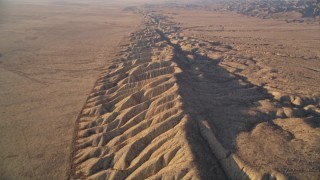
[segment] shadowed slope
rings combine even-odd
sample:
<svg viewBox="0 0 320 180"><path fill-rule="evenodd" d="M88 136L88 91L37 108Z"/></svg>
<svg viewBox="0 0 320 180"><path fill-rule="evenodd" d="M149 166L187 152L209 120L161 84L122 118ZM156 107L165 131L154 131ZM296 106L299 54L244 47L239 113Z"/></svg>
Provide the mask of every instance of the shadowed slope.
<svg viewBox="0 0 320 180"><path fill-rule="evenodd" d="M297 133L288 123L292 121L304 121L292 118L303 118L311 124L315 123L312 112L308 113L301 107L295 107L270 94L263 88L252 84L245 78L227 70L241 67L243 62L229 62L235 57L231 46L199 40L183 36L178 27L165 16L141 11L141 15L146 19L145 28L131 35L130 42L121 53L122 57L102 73L80 116L75 142L75 149L72 161L74 177L78 178L85 177L96 179L188 179L192 178L197 179L250 179L276 178L281 179L288 175L316 177L318 172L305 173L308 168L314 168L318 166L312 162L316 155L310 155L304 151L290 151L294 146L288 143L296 138ZM295 163L291 164L282 164L293 156L297 156L309 163L301 167L303 172L287 174L282 168L288 169L299 166ZM305 142L313 150L317 137ZM313 126L304 125L312 134L319 134ZM312 105L317 104L319 100L310 101L304 105ZM270 139L258 142L267 133ZM289 118L285 122L281 122L275 118ZM267 151L269 146L273 146L277 149ZM269 162L265 164L263 156L267 158ZM283 142L289 145L282 147ZM297 142L300 146L303 142Z"/></svg>

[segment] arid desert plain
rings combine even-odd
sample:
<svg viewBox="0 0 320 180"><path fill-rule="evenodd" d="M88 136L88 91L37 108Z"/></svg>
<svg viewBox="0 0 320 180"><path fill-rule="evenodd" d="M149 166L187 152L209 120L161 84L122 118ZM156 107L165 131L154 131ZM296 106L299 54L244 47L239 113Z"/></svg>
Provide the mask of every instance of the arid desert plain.
<svg viewBox="0 0 320 180"><path fill-rule="evenodd" d="M162 0L158 1L144 0L0 0L0 179L138 179L287 179L320 180L320 0L253 0L249 1L233 0Z"/></svg>

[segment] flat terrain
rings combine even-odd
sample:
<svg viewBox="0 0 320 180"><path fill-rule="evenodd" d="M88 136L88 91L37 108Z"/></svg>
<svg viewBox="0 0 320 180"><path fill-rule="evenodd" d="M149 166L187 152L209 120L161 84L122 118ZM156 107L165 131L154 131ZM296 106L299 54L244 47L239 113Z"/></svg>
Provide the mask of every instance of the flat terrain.
<svg viewBox="0 0 320 180"><path fill-rule="evenodd" d="M72 135L75 120L97 78L99 69L109 62L123 36L127 35L136 28L140 21L139 17L129 12L122 11L123 6L92 4L71 4L58 2L52 3L42 1L30 3L7 3L1 2L0 8L0 54L0 140L0 179L54 179L65 179L66 171L68 165Z"/></svg>
<svg viewBox="0 0 320 180"><path fill-rule="evenodd" d="M296 178L301 179L318 179L320 170L320 90L320 43L319 24L311 18L306 21L287 21L283 19L253 17L204 7L172 4L140 6L144 1L136 1L130 5L117 0L113 3L70 3L56 1L52 3L6 3L1 13L0 28L0 152L0 178L7 179L27 178L32 179L63 179L67 178L76 179L183 179L274 179Z"/></svg>
<svg viewBox="0 0 320 180"><path fill-rule="evenodd" d="M176 9L170 11L163 9L163 13L172 15L173 20L177 23L181 23L184 35L193 36L205 40L216 41L220 41L231 46L237 50L237 55L253 59L257 64L263 67L259 70L249 70L239 73L247 78L256 84L267 86L290 93L319 96L319 89L320 84L319 79L320 66L319 62L320 56L320 52L318 47L320 47L320 26L316 23L311 24L303 23L288 23L283 20L263 19L237 14L236 13L194 10ZM270 68L278 72L269 73L263 72L266 68ZM272 75L276 77L268 77Z"/></svg>

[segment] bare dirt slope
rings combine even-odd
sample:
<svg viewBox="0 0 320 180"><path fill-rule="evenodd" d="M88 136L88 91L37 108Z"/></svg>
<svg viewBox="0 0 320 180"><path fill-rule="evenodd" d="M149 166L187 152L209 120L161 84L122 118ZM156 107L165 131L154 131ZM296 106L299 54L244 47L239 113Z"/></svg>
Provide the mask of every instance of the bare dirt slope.
<svg viewBox="0 0 320 180"><path fill-rule="evenodd" d="M320 59L319 42L319 25L310 23L290 23L280 20L263 20L231 13L185 10L174 9L169 12L166 7L161 13L166 15L183 28L183 35L191 39L183 43L186 49L193 52L190 58L194 60L191 66L197 66L198 60L197 53L214 60L218 64L210 69L208 65L203 67L203 73L210 72L203 89L211 91L206 94L199 86L190 83L190 87L198 87L194 91L199 93L199 97L192 93L203 106L205 116L218 138L225 148L234 153L248 165L262 174L269 173L274 177L278 172L287 177L295 177L301 179L318 179L320 163L318 140L320 136L319 127L319 76ZM213 93L215 88L208 86L218 74L223 74L224 70L228 73L237 77L250 84L245 91L239 90L235 87L229 92L227 86L228 80L219 93ZM217 46L214 48L202 43L207 41ZM221 49L220 45L225 45L230 50ZM259 91L249 90L252 86ZM222 68L222 72L214 69ZM222 96L218 98L214 96Z"/></svg>
<svg viewBox="0 0 320 180"><path fill-rule="evenodd" d="M210 152L201 137L197 122L192 121L190 115L185 111L183 99L179 94L180 89L177 76L182 72L174 60L176 53L172 44L162 36L162 32L158 27L155 19L146 14L142 13L145 18L144 28L134 33L129 37L130 41L123 44L121 53L115 63L103 71L87 101L79 119L74 144L75 150L73 155L71 177L76 178L103 179L144 179L173 178L178 179L187 178L225 179L225 176L215 158Z"/></svg>
<svg viewBox="0 0 320 180"><path fill-rule="evenodd" d="M287 55L270 47L268 55L286 62L287 69L281 69L282 63L272 59L264 61L259 59L263 56L260 51L248 51L242 49L249 46L248 40L231 41L232 45L218 41L225 37L212 38L206 28L214 27L200 17L202 12L207 16L215 16L202 11L197 11L197 17L186 11L171 10L148 6L150 8L135 11L144 16L145 22L143 28L128 36L129 42L123 42L122 49L114 63L103 70L77 121L71 165L71 178L108 179L232 179L297 178L317 179L319 175L319 142L320 137L319 124L319 78L317 49L311 48L302 55L290 61ZM294 66L298 59L308 55L309 68L300 69ZM306 85L296 84L299 78L305 79ZM290 74L291 81L285 81L286 75L294 70L298 71ZM309 73L309 78L302 77L298 72ZM224 17L243 18L230 14L224 14ZM260 30L260 35L269 36L266 31ZM203 24L189 27L188 24ZM271 44L278 41L268 39ZM302 37L300 41L309 39ZM243 33L237 35L243 37ZM283 51L293 48L289 47Z"/></svg>
<svg viewBox="0 0 320 180"><path fill-rule="evenodd" d="M139 17L129 12L122 11L123 6L91 4L71 4L59 2L31 1L27 3L15 2L1 2L0 9L0 134L0 179L65 179L75 119L81 108L97 77L100 68L109 62L121 38L133 30L140 21Z"/></svg>
<svg viewBox="0 0 320 180"><path fill-rule="evenodd" d="M122 0L103 2L93 4L59 1L16 4L8 3L1 13L0 46L1 119L0 123L1 151L0 177L4 179L66 179L281 179L318 179L320 166L319 126L320 104L319 26L314 23L288 23L284 20L254 18L227 12L216 12L200 6L171 4L146 6L137 8L131 6L122 11L123 5L118 6ZM138 0L134 3L146 2Z"/></svg>

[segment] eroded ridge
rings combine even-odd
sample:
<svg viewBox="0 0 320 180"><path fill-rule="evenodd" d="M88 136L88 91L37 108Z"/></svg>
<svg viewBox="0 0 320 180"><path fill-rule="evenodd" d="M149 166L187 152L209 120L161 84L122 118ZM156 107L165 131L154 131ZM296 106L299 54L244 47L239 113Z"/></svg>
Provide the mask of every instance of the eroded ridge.
<svg viewBox="0 0 320 180"><path fill-rule="evenodd" d="M75 148L72 159L72 171L71 178L106 179L151 179L168 178L172 179L211 178L225 179L224 174L215 159L206 146L202 146L204 143L198 131L197 124L191 121L189 115L184 111L176 76L182 71L173 60L174 48L155 31L157 23L146 15L146 28L130 35L130 43L121 51L122 57L113 65L106 69L99 78L82 111L79 120L74 144ZM195 129L194 135L188 135L186 129ZM208 174L201 174L199 168L204 169Z"/></svg>
<svg viewBox="0 0 320 180"><path fill-rule="evenodd" d="M314 178L318 176L319 163L314 161L320 157L316 152L319 147L318 142L320 135L317 122L319 118L319 98L287 94L260 86L242 76L248 69L259 68L254 59L240 58L232 47L218 42L212 42L184 36L180 28L166 16L147 12L139 11L145 19L144 28L131 34L129 43L122 46L121 57L111 66L102 72L79 117L77 126L71 163L72 169L71 178L104 179L262 179L284 179L289 176Z"/></svg>
<svg viewBox="0 0 320 180"><path fill-rule="evenodd" d="M247 72L256 69L267 70L273 67L261 67L256 59L239 56L232 46L226 45L220 42L212 42L185 36L174 27L174 23L167 21L167 17L153 14L152 16L159 25L158 33L174 47L175 56L174 60L182 71L176 78L179 85L179 93L192 120L197 122L202 136L205 140L229 179L275 179L300 178L317 179L320 174L319 152L320 148L319 111L320 101L319 97L306 96L295 93L287 93L274 88L258 84L251 78L245 76ZM265 76L271 76L267 72Z"/></svg>

